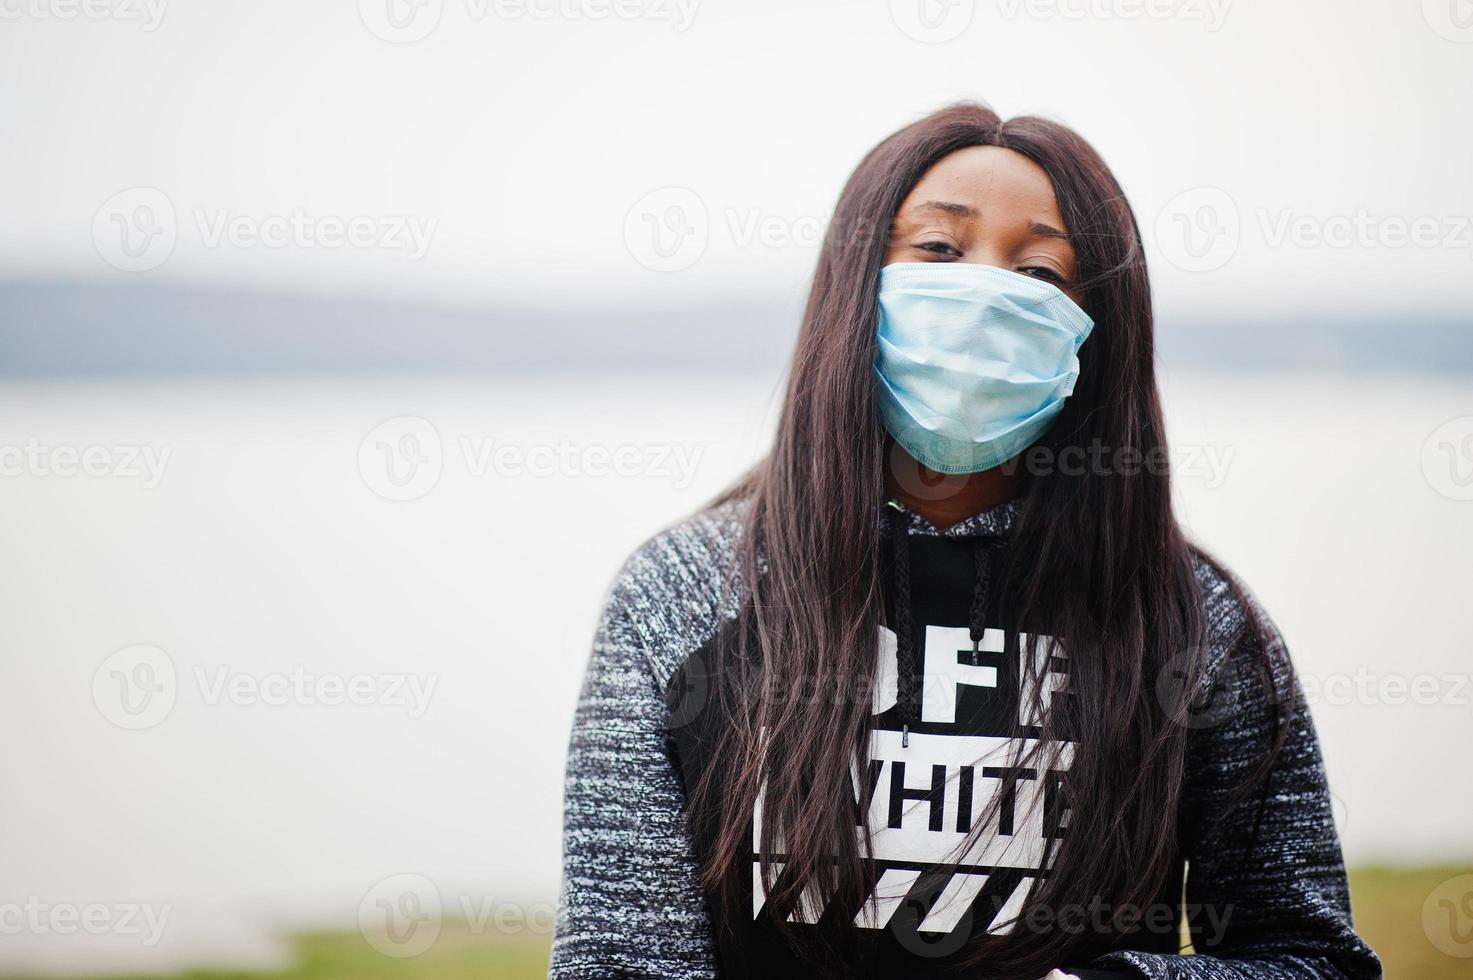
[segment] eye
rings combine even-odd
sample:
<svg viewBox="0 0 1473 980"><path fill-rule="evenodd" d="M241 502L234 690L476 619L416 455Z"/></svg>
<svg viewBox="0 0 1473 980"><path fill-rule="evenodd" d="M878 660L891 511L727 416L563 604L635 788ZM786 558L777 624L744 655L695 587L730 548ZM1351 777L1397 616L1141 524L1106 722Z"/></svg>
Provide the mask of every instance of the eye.
<svg viewBox="0 0 1473 980"><path fill-rule="evenodd" d="M913 247L919 250L930 252L937 255L952 257L961 257L961 251L949 243L942 241L915 242Z"/></svg>
<svg viewBox="0 0 1473 980"><path fill-rule="evenodd" d="M1038 278L1056 285L1063 285L1065 281L1064 277L1051 268L1043 266L1021 267L1018 271L1023 274Z"/></svg>

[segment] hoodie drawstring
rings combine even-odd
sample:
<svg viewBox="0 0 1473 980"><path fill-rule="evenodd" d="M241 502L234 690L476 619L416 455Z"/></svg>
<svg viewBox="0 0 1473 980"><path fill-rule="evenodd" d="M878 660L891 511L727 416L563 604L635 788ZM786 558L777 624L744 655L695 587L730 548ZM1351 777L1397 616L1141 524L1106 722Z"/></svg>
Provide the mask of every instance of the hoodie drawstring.
<svg viewBox="0 0 1473 980"><path fill-rule="evenodd" d="M977 666L979 661L980 643L983 637L985 629L990 578L986 539L978 538L974 543L974 584L969 616L969 633L973 646L971 660L973 666Z"/></svg>
<svg viewBox="0 0 1473 980"><path fill-rule="evenodd" d="M916 669L911 605L908 518L895 502L890 501L890 518L893 551L895 630L897 641L897 703L902 724L902 748L908 748L910 724L919 720L920 693Z"/></svg>
<svg viewBox="0 0 1473 980"><path fill-rule="evenodd" d="M902 748L908 748L910 726L919 722L921 690L916 661L911 598L908 516L895 501L889 501L889 513L893 552L895 631L897 643L897 704L902 725ZM969 616L969 635L973 645L971 663L978 665L981 641L984 635L991 601L991 566L997 559L999 539L978 536L973 545L974 579Z"/></svg>

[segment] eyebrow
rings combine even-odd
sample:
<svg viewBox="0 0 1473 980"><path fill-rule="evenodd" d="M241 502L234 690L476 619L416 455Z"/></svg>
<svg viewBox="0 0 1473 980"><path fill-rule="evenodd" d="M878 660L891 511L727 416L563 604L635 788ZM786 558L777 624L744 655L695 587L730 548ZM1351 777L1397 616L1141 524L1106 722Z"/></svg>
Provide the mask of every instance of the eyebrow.
<svg viewBox="0 0 1473 980"><path fill-rule="evenodd" d="M914 212L937 212L949 215L971 219L980 217L978 210L963 203L929 200L910 209ZM1028 228L1029 233L1035 237L1056 238L1067 241L1070 236L1065 232L1048 224L1037 221L1031 221Z"/></svg>
<svg viewBox="0 0 1473 980"><path fill-rule="evenodd" d="M1067 240L1069 236L1067 233L1044 223L1034 221L1029 224L1029 232L1034 235L1040 237L1059 238Z"/></svg>
<svg viewBox="0 0 1473 980"><path fill-rule="evenodd" d="M980 215L977 210L965 204L930 200L914 207L912 211L935 211L956 216L970 218L975 218Z"/></svg>

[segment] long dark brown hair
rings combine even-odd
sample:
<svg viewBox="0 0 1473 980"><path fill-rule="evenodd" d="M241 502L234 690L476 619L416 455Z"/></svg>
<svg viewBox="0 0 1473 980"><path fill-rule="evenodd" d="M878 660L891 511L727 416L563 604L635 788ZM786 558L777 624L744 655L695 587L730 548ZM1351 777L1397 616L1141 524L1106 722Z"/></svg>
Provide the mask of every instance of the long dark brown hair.
<svg viewBox="0 0 1473 980"><path fill-rule="evenodd" d="M692 810L715 822L715 849L703 868L704 885L734 896L751 874L747 848L754 803L762 797L761 852L784 854L782 874L763 861L768 906L780 921L806 889L853 902L864 901L870 834L857 833L853 771L865 772L871 720L870 697L769 697L763 692L796 690L817 678L852 679L860 690L875 674L879 629L884 620L880 563L888 445L874 396L878 278L896 209L928 169L953 151L972 146L1001 146L1028 157L1048 173L1077 258L1085 308L1097 325L1082 350L1078 386L1040 445L1050 451L1097 445L1165 462L1165 436L1155 378L1151 297L1138 226L1117 182L1094 149L1064 125L1034 116L1004 121L986 107L968 103L945 108L887 137L862 160L842 191L824 243L804 314L773 449L723 500L742 500L743 526L735 578L742 592L737 623L721 646L719 675L737 679L720 689L727 717L711 764L693 791ZM1066 799L1090 801L1070 809L1068 832L1056 842L1051 872L1036 884L1023 910L1092 900L1143 907L1154 900L1177 860L1175 815L1186 772L1186 727L1180 722L1196 689L1205 629L1193 552L1173 517L1167 468L1161 465L1104 472L1088 467L1025 479L1001 589L1011 644L1023 623L1041 622L1071 653L1067 726L1075 750L1065 783ZM979 975L1041 976L1079 951L1088 938L1046 930L991 936L974 936ZM1062 730L1057 710L1046 715L1040 745Z"/></svg>

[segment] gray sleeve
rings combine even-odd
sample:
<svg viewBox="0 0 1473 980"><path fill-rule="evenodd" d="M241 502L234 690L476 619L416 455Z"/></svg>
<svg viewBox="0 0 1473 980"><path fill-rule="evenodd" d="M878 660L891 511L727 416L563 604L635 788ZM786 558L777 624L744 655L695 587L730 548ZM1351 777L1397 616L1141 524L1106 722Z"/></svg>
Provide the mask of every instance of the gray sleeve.
<svg viewBox="0 0 1473 980"><path fill-rule="evenodd" d="M1379 980L1383 973L1377 956L1353 930L1346 876L1315 728L1296 686L1284 744L1260 790L1234 806L1241 786L1260 761L1278 699L1274 691L1288 691L1287 652L1266 615L1258 611L1271 636L1279 672L1273 685L1248 658L1247 631L1242 628L1209 675L1204 714L1190 721L1187 797L1192 801L1182 839L1188 866L1186 897L1195 956L1123 952L1104 956L1098 965L1128 966L1151 980L1287 980L1291 978L1338 978L1342 980Z"/></svg>
<svg viewBox="0 0 1473 980"><path fill-rule="evenodd" d="M639 628L616 592L596 635L577 709L566 763L563 879L550 975L554 978L630 977L709 978L716 974L709 921L685 824L685 800L667 748L664 700Z"/></svg>

